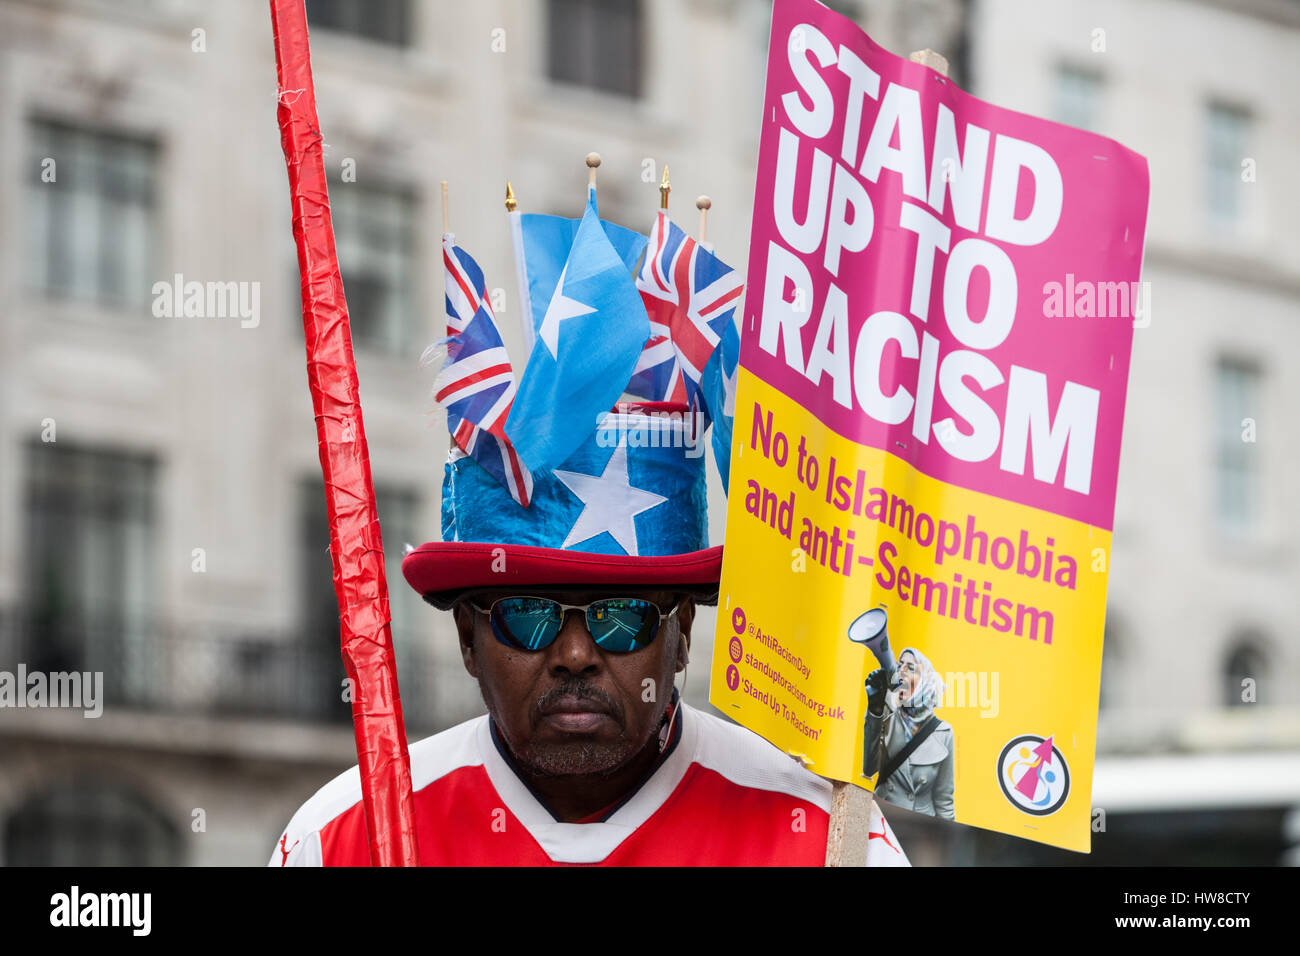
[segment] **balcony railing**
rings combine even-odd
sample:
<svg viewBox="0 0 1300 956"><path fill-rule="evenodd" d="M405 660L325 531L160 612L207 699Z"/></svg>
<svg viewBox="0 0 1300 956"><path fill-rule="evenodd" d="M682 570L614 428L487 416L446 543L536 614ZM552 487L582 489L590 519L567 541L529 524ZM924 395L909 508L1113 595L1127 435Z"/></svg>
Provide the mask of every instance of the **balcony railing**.
<svg viewBox="0 0 1300 956"><path fill-rule="evenodd" d="M184 632L106 624L77 627L44 625L21 611L0 611L0 670L15 672L19 662L30 672L101 671L105 712L117 708L190 715L293 720L344 726L351 722L351 699L345 700L345 674L338 645L327 635L313 634L311 642L293 634L251 633L228 627L206 626ZM413 641L399 641L398 672L406 725L413 736L442 729L479 711L471 680L457 666L452 674L427 651L412 649Z"/></svg>

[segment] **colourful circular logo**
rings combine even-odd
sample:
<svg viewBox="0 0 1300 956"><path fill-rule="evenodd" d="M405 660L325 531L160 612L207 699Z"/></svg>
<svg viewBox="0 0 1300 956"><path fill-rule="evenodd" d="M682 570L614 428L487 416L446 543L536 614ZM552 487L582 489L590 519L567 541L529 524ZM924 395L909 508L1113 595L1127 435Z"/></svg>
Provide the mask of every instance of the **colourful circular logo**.
<svg viewBox="0 0 1300 956"><path fill-rule="evenodd" d="M734 610L732 617L733 628L737 634L743 634L746 626L746 616L742 608L738 607Z"/></svg>
<svg viewBox="0 0 1300 956"><path fill-rule="evenodd" d="M1053 745L1053 738L1028 734L1015 737L1005 745L998 759L997 771L1003 795L1017 808L1032 815L1044 816L1054 813L1067 799L1070 787L1070 777L1068 767L1060 750Z"/></svg>
<svg viewBox="0 0 1300 956"><path fill-rule="evenodd" d="M729 643L729 653L731 658L734 662L739 663L743 655L743 646L738 637L732 637Z"/></svg>
<svg viewBox="0 0 1300 956"><path fill-rule="evenodd" d="M737 668L734 664L728 666L725 677L727 686L730 690L735 691L740 683L740 676Z"/></svg>

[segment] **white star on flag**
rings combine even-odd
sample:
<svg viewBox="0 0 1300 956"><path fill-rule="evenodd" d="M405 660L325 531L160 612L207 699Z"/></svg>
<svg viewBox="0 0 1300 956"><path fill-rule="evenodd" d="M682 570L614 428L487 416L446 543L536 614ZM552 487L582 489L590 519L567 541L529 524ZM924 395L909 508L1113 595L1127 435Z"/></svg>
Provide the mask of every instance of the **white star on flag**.
<svg viewBox="0 0 1300 956"><path fill-rule="evenodd" d="M558 470L553 474L583 502L584 507L561 547L565 548L605 532L609 533L628 555L638 555L634 517L664 502L667 498L630 485L627 468L627 448L621 444L616 447L600 477Z"/></svg>
<svg viewBox="0 0 1300 956"><path fill-rule="evenodd" d="M730 416L734 416L736 393L736 389L739 367L738 362L729 378L723 371L721 374L724 390L724 403L723 414Z"/></svg>
<svg viewBox="0 0 1300 956"><path fill-rule="evenodd" d="M546 345L554 358L558 359L558 338L560 321L594 312L594 308L564 295L563 291L567 269L567 262L560 274L556 287L540 327L539 336Z"/></svg>

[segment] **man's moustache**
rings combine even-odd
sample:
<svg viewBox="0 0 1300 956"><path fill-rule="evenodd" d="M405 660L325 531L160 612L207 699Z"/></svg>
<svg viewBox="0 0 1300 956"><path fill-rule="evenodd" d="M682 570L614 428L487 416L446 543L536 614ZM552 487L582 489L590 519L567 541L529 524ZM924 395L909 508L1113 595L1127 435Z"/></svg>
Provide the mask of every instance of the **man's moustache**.
<svg viewBox="0 0 1300 956"><path fill-rule="evenodd" d="M588 682L580 680L568 680L547 691L538 701L538 710L542 713L547 713L566 698L592 701L600 705L607 712L621 721L622 713L617 703L607 692Z"/></svg>

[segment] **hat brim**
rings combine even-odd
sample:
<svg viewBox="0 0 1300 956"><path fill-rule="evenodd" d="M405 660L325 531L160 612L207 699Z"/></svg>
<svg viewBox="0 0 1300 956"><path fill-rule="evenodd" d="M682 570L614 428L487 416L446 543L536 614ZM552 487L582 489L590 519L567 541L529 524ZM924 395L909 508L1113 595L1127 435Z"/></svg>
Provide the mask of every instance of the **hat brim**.
<svg viewBox="0 0 1300 956"><path fill-rule="evenodd" d="M654 556L612 555L490 542L429 542L409 552L402 561L402 572L409 585L429 603L440 609L448 609L465 593L486 588L519 587L578 590L603 590L613 587L687 592L693 595L698 603L716 605L721 570L722 546L676 555Z"/></svg>

